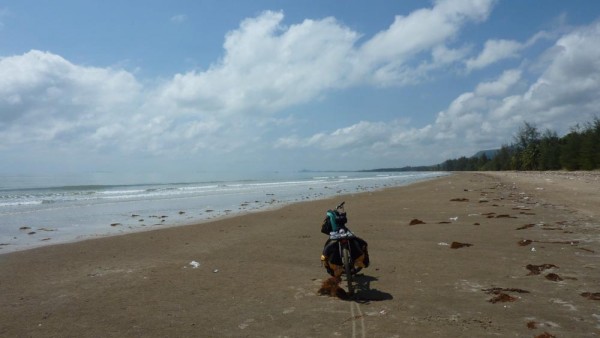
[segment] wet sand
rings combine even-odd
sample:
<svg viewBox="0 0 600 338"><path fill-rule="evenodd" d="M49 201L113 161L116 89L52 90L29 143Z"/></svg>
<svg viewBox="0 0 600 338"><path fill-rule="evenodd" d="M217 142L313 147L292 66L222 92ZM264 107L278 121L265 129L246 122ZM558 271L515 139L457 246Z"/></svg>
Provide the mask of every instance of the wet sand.
<svg viewBox="0 0 600 338"><path fill-rule="evenodd" d="M327 200L304 202L279 209L194 225L58 245L0 255L0 337L151 337L227 336L272 337L464 337L501 336L592 337L600 335L600 177L600 173L507 173L462 173L408 186L370 193L347 195ZM345 200L351 229L370 243L371 266L358 279L358 293L352 301L316 294L323 280L328 277L318 258L326 237L318 231L326 210Z"/></svg>

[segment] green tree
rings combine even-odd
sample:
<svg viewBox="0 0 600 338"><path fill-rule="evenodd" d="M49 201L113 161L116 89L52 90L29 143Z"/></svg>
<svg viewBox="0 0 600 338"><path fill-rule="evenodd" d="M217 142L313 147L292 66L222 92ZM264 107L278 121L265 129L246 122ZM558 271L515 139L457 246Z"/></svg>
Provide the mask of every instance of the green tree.
<svg viewBox="0 0 600 338"><path fill-rule="evenodd" d="M556 170L561 169L560 158L560 140L556 133L556 132L546 129L541 138L539 147L538 170Z"/></svg>
<svg viewBox="0 0 600 338"><path fill-rule="evenodd" d="M540 134L536 127L528 122L524 122L524 124L520 127L518 132L516 136L514 137L515 141L515 145L518 150L522 151L528 148L531 144L535 144L539 143Z"/></svg>
<svg viewBox="0 0 600 338"><path fill-rule="evenodd" d="M588 129L584 133L580 135L581 140L580 145L579 151L577 155L578 165L580 169L585 170L593 170L595 167L595 158L594 147L595 149L594 139L592 131Z"/></svg>
<svg viewBox="0 0 600 338"><path fill-rule="evenodd" d="M575 128L572 128L571 132L562 138L561 142L560 153L560 161L562 167L568 170L576 170L580 169L579 152L581 146L582 140L581 134L579 133L580 127L576 126Z"/></svg>
<svg viewBox="0 0 600 338"><path fill-rule="evenodd" d="M540 153L539 148L540 138L540 134L536 127L528 122L524 122L523 126L520 127L516 136L514 137L515 141L515 147L517 151L511 162L512 162L513 169L520 170L533 170L537 169Z"/></svg>

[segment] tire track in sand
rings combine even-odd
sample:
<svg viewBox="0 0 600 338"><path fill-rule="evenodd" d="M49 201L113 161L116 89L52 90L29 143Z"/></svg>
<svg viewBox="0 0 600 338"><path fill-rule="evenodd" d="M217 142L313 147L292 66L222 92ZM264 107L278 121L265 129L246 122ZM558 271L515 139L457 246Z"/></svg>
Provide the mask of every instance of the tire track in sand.
<svg viewBox="0 0 600 338"><path fill-rule="evenodd" d="M352 326L352 337L354 338L358 337L357 326L359 326L360 333L360 337L365 338L366 336L366 332L364 320L364 316L362 312L358 303L351 301L350 303L350 307ZM358 320L359 325L357 325L357 318Z"/></svg>

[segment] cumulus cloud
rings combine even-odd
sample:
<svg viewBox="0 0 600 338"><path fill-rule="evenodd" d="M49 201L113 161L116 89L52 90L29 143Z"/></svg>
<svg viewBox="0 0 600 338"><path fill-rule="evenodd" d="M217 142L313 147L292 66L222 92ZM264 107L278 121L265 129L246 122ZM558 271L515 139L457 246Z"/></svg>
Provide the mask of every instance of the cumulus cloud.
<svg viewBox="0 0 600 338"><path fill-rule="evenodd" d="M224 57L205 71L177 74L161 91L164 101L173 102L180 107L205 107L217 113L226 114L239 111L272 112L317 98L328 90L363 84L390 85L415 82L427 75L438 64L457 62L465 50L447 48L447 44L467 22L483 20L489 13L494 2L485 0L453 0L438 2L433 8L416 11L407 16L398 16L390 26L361 45L357 44L360 34L343 25L331 17L319 20L308 20L289 26L283 26L284 13L268 11L254 18L244 20L239 28L228 33L224 41ZM413 68L407 65L413 57L422 52L431 53L433 62L423 67Z"/></svg>
<svg viewBox="0 0 600 338"><path fill-rule="evenodd" d="M495 79L478 84L473 91L463 93L451 102L447 108L438 113L434 122L422 128L415 128L397 122L385 123L364 121L346 128L341 128L329 133L323 132L303 138L293 137L281 138L278 147L336 147L343 150L347 144L357 145L353 140L365 140L360 145L361 149L378 148L380 152L399 152L398 148L403 147L402 157L411 159L412 164L416 161L439 161L447 158L467 155L481 149L497 147L511 141L511 136L525 121L563 133L576 122L589 121L598 114L600 85L600 22L571 32L559 38L549 52L544 54L546 67L537 78L529 81L523 75L523 71L518 69L507 70ZM345 131L352 131L352 137L348 138Z"/></svg>
<svg viewBox="0 0 600 338"><path fill-rule="evenodd" d="M489 82L483 82L477 85L475 93L481 96L500 96L504 95L512 88L516 85L521 78L522 71L516 69L512 69L504 72L497 80Z"/></svg>
<svg viewBox="0 0 600 338"><path fill-rule="evenodd" d="M88 134L100 126L108 123L113 116L130 114L130 109L135 109L141 87L134 77L129 73L117 70L77 66L57 55L45 52L32 51L20 56L7 57L0 59L0 131L3 135L2 145L32 141L43 141L60 140L67 142Z"/></svg>
<svg viewBox="0 0 600 338"><path fill-rule="evenodd" d="M391 134L395 128L390 125L399 123L398 122L390 123L361 121L353 125L335 130L330 133L319 133L306 138L300 138L295 136L282 138L277 141L275 145L276 148L297 148L316 147L327 150L348 147L358 148L367 147L371 147L373 143L391 136Z"/></svg>
<svg viewBox="0 0 600 338"><path fill-rule="evenodd" d="M477 57L466 60L466 67L467 71L471 71L481 69L499 61L509 58L515 58L519 56L519 52L524 48L524 45L516 41L499 39L501 40L487 40L483 50Z"/></svg>
<svg viewBox="0 0 600 338"><path fill-rule="evenodd" d="M351 73L353 46L359 35L330 18L316 21L310 19L289 27L282 26L283 13L267 11L255 18L244 20L238 29L228 33L224 43L225 56L206 71L178 74L160 90L162 100L171 102L181 108L192 107L211 111L218 114L228 114L242 112L272 112L285 107L304 102L320 95L325 90L346 86L347 74Z"/></svg>
<svg viewBox="0 0 600 338"><path fill-rule="evenodd" d="M269 142L263 143L266 133L277 135L276 149L315 149L356 154L358 158L390 155L401 157L409 153L414 160L458 155L442 152L438 149L479 149L507 141L506 136L525 120L542 125L559 122L568 125L573 112L591 117L599 105L600 73L600 29L598 24L572 31L558 39L533 79L524 69L510 69L458 96L429 125L414 127L406 120L397 117L391 121L362 121L331 129L301 133L290 129L278 135L274 129L288 128L289 118L286 108L320 99L332 91L361 86L405 85L419 81L451 65L464 63L469 49L453 45L459 33L469 23L485 20L494 6L494 1L436 1L432 7L396 17L388 28L370 37L365 37L331 17L284 25L284 13L269 11L243 21L225 36L222 57L206 69L177 74L157 84L142 83L127 70L76 65L59 55L35 50L21 55L0 58L0 149L36 144L69 145L83 149L116 149L120 152L152 154L208 152L230 152L250 146L269 148ZM478 56L466 61L474 70L523 52L530 44L504 40L490 40ZM424 54L428 61L419 62Z"/></svg>
<svg viewBox="0 0 600 338"><path fill-rule="evenodd" d="M454 100L447 109L439 113L436 122L432 126L433 134L446 136L459 147L470 146L475 150L482 147L496 147L505 142L510 142L509 136L525 121L563 133L576 122L589 121L598 113L600 98L597 94L600 90L600 23L595 23L589 26L578 29L559 38L551 49L553 53L545 54L544 58L552 56L551 60L546 60L546 68L542 73L527 84L522 71L515 69L506 71L494 81L480 83L473 92L464 93Z"/></svg>
<svg viewBox="0 0 600 338"><path fill-rule="evenodd" d="M486 19L492 9L494 2L485 0L460 0L456 1L438 1L432 9L420 9L407 16L396 16L394 21L387 30L380 32L361 46L359 55L360 61L360 66L366 74L373 73L372 80L376 85L388 85L398 83L410 83L421 78L420 74L415 74L409 65L414 56L424 52L433 52L435 61L441 61L444 65L449 59L456 60L456 55L449 54L445 45L453 40L461 28L468 22L476 22ZM436 68L435 63L426 68Z"/></svg>

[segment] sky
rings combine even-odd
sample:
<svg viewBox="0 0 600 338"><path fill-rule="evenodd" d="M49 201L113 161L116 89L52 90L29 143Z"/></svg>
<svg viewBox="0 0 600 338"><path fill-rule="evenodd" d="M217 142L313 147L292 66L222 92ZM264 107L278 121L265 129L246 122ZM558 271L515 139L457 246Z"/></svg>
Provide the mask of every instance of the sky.
<svg viewBox="0 0 600 338"><path fill-rule="evenodd" d="M562 134L600 115L600 1L517 0L361 1L322 0L316 1L277 0L239 1L217 0L136 0L128 1L100 0L1 0L0 5L0 175L22 175L109 172L137 173L158 172L231 172L319 170L353 170L428 165L509 144L524 122Z"/></svg>

